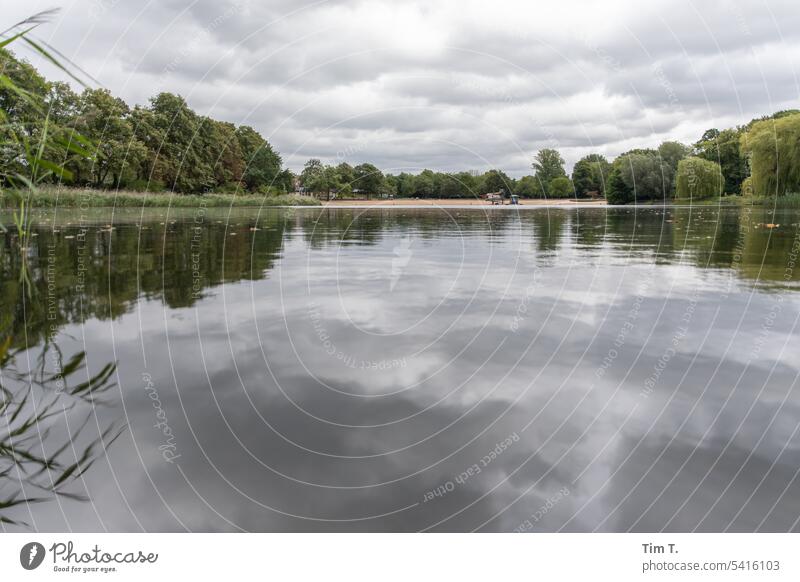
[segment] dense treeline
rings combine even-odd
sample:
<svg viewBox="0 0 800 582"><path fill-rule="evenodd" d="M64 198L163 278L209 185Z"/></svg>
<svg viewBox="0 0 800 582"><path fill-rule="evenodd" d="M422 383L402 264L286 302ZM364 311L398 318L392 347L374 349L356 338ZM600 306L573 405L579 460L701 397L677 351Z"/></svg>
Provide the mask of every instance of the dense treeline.
<svg viewBox="0 0 800 582"><path fill-rule="evenodd" d="M27 158L23 144L46 145L46 158L56 164L52 179L78 186L158 191L166 189L184 193L241 190L283 193L293 189L291 172L282 168L282 158L261 135L251 127L235 125L195 114L182 97L169 93L161 93L152 98L147 107L130 107L107 90L87 88L78 94L66 83L46 81L29 63L18 59L10 52L0 49L0 72L12 82L0 84L0 107L5 117L0 138L24 134L28 139L1 139L0 162L4 176L23 174ZM37 96L41 106L34 106L24 93ZM75 146L89 148L91 143L91 155L81 155Z"/></svg>
<svg viewBox="0 0 800 582"><path fill-rule="evenodd" d="M52 179L79 186L190 193L251 191L274 194L300 190L329 198L385 196L428 198L473 197L495 191L527 198L605 198L612 204L706 198L729 194L751 194L762 197L800 192L800 110L783 111L736 128L707 130L693 146L667 140L655 149L633 149L610 161L596 152L579 159L568 177L561 153L549 147L537 152L531 165L533 173L514 180L499 169L443 173L426 169L418 173L384 174L371 163L327 165L318 159L308 160L299 176L282 167L281 155L254 129L197 115L180 96L162 92L151 99L147 107L132 107L106 90L88 88L77 94L66 83L46 81L32 66L0 48L0 67L12 83L0 84L0 105L5 117L2 133L26 133L28 144L46 143L46 159L56 162ZM0 166L5 176L19 174L27 159L22 144L0 139ZM33 107L20 91L41 96L43 108ZM91 156L79 150L91 147Z"/></svg>
<svg viewBox="0 0 800 582"><path fill-rule="evenodd" d="M647 201L694 200L737 194L765 197L800 191L800 111L792 110L777 113L736 128L707 130L696 143L691 146L672 141L665 142L654 149L639 148L622 153L611 162L599 154L590 154L575 162L571 177L567 176L564 159L556 149L546 148L537 152L532 163L533 174L514 179L496 168L482 174L474 172L441 173L426 169L418 174L383 175L373 164L362 164L354 168L348 164L325 165L318 159L309 160L300 176L300 182L307 191L346 197L353 195L391 195L399 197L434 198L472 197L498 191L526 198L588 198L605 197L609 203L618 204Z"/></svg>
<svg viewBox="0 0 800 582"><path fill-rule="evenodd" d="M615 159L608 177L607 200L612 203L624 203L641 200L700 199L732 194L753 195L761 197L778 196L800 191L800 110L788 110L760 118L742 126L722 130L710 129L690 148L674 142L665 142L656 150L635 150L622 154Z"/></svg>

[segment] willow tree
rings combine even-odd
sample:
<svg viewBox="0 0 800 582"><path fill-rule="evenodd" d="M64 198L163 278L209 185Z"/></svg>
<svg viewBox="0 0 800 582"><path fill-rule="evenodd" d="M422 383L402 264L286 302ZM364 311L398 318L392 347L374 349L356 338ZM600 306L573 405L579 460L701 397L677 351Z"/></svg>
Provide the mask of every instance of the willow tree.
<svg viewBox="0 0 800 582"><path fill-rule="evenodd" d="M741 138L741 150L750 160L752 193L756 196L783 196L786 192L800 192L800 114L792 114L783 117L755 122Z"/></svg>
<svg viewBox="0 0 800 582"><path fill-rule="evenodd" d="M679 161L677 168L676 191L676 198L700 199L721 196L725 181L719 164L697 157L690 157Z"/></svg>

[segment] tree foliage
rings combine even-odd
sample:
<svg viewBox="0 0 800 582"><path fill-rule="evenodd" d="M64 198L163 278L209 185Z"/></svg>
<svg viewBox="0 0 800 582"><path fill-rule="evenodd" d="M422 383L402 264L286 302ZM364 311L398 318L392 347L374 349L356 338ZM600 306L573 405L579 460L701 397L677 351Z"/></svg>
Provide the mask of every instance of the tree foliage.
<svg viewBox="0 0 800 582"><path fill-rule="evenodd" d="M485 173L482 178L480 188L480 193L498 192L502 192L506 195L510 194L514 191L513 182L504 172L496 169L492 169Z"/></svg>
<svg viewBox="0 0 800 582"><path fill-rule="evenodd" d="M695 155L709 161L718 163L724 176L724 192L728 194L734 194L739 192L743 181L747 176L747 163L740 150L741 130L737 127L720 131L716 129L706 130L700 141L695 144L694 149Z"/></svg>
<svg viewBox="0 0 800 582"><path fill-rule="evenodd" d="M580 197L586 196L588 192L599 192L602 196L605 192L610 170L610 165L604 156L597 154L591 154L582 158L576 162L573 168L572 181L574 185L576 195Z"/></svg>
<svg viewBox="0 0 800 582"><path fill-rule="evenodd" d="M319 159L313 158L307 161L300 175L300 181L306 191L320 193L329 191L333 186L329 184L326 176L325 167Z"/></svg>
<svg viewBox="0 0 800 582"><path fill-rule="evenodd" d="M755 196L782 196L789 192L800 192L800 114L795 113L753 123L748 131L742 135L740 144L743 153L748 156L751 173L751 183L752 191Z"/></svg>
<svg viewBox="0 0 800 582"><path fill-rule="evenodd" d="M566 177L566 173L564 167L565 162L561 155L557 150L549 148L545 148L538 151L532 164L532 168L535 173L535 177L543 186L545 190L545 194L549 194L547 189L554 178Z"/></svg>
<svg viewBox="0 0 800 582"><path fill-rule="evenodd" d="M565 198L572 197L576 194L572 183L566 176L561 176L553 179L547 187L551 198Z"/></svg>
<svg viewBox="0 0 800 582"><path fill-rule="evenodd" d="M546 193L540 181L534 176L529 175L521 178L516 182L515 194L523 198L545 198Z"/></svg>
<svg viewBox="0 0 800 582"><path fill-rule="evenodd" d="M657 150L645 149L633 150L617 157L612 165L606 197L609 202L616 204L623 204L636 201L657 200L669 201L675 194L675 179L679 162L687 155L689 148L676 142L664 142Z"/></svg>
<svg viewBox="0 0 800 582"><path fill-rule="evenodd" d="M249 126L241 126L235 130L245 165L240 178L250 190L258 190L268 187L276 187L275 183L281 172L282 161L280 156L258 132Z"/></svg>
<svg viewBox="0 0 800 582"><path fill-rule="evenodd" d="M719 164L697 157L689 157L679 161L676 184L676 197L691 200L709 198L722 195L724 185L724 178Z"/></svg>
<svg viewBox="0 0 800 582"><path fill-rule="evenodd" d="M353 175L352 188L360 190L368 195L375 195L380 193L383 185L384 178L382 173L375 165L368 163L363 163L356 166L353 170Z"/></svg>
<svg viewBox="0 0 800 582"><path fill-rule="evenodd" d="M63 170L50 179L78 185L102 188L122 187L156 190L166 188L185 193L238 189L287 191L290 187L280 156L258 132L247 126L238 126L197 115L181 96L165 92L154 96L147 107L129 108L126 103L106 90L88 88L78 95L64 82L48 82L29 64L0 48L0 71L14 84L0 84L0 109L3 113L1 138L23 133L34 146L47 126L49 156ZM0 150L0 163L5 175L20 171L26 163L23 148L10 145ZM92 156L72 156L80 137L94 145ZM23 98L24 95L35 96L36 100Z"/></svg>
<svg viewBox="0 0 800 582"><path fill-rule="evenodd" d="M606 192L606 199L609 204L626 204L634 200L633 189L629 187L623 177L622 167L626 161L620 156L614 162L609 173L609 177L608 186Z"/></svg>

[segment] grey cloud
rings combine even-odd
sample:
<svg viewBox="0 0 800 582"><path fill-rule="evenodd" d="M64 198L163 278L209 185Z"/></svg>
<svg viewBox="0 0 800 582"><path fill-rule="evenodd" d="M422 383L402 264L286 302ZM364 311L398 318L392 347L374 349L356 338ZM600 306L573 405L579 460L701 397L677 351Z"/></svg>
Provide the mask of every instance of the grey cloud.
<svg viewBox="0 0 800 582"><path fill-rule="evenodd" d="M432 167L442 170L500 167L515 176L528 172L530 156L541 147L557 145L569 163L592 149L612 156L632 147L652 147L663 138L694 140L709 126L740 123L795 103L799 93L795 63L800 52L800 30L793 2L776 0L755 4L734 1L702 3L664 0L643 5L620 1L600 6L579 0L533 9L526 3L508 2L493 7L477 2L360 2L353 0L295 3L287 0L171 1L141 5L113 0L78 0L38 33L130 103L142 103L159 90L179 92L200 112L233 122L251 124L268 137L295 170L311 155L335 162L346 151L348 160L371 161L382 167ZM38 0L8 8L7 20L19 19L49 4ZM52 78L60 73L32 58Z"/></svg>

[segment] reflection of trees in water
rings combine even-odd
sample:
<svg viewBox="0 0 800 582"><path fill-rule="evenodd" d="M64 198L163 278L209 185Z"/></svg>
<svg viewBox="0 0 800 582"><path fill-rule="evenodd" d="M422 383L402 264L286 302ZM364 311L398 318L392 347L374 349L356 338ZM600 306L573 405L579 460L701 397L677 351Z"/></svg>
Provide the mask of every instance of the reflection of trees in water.
<svg viewBox="0 0 800 582"><path fill-rule="evenodd" d="M574 210L572 218L569 223L571 237L580 248L589 249L596 247L602 244L605 235L606 211L602 208L578 208Z"/></svg>
<svg viewBox="0 0 800 582"><path fill-rule="evenodd" d="M64 357L53 339L62 326L92 319L116 318L129 311L139 296L160 299L172 308L193 305L205 289L224 282L264 278L280 252L285 225L274 213L256 224L250 220L187 222L168 221L145 224L120 224L113 229L106 226L79 227L73 224L36 227L24 253L12 233L2 232L0 260L0 415L0 522L17 523L7 514L21 506L58 496L85 499L68 487L82 475L122 431L117 425L95 428L95 438L89 438L93 407L106 403L103 396L112 388L116 365L110 362L94 373L88 370L84 351ZM84 414L76 429L71 419Z"/></svg>
<svg viewBox="0 0 800 582"><path fill-rule="evenodd" d="M653 255L659 264L686 262L698 268L731 269L736 277L768 283L785 283L790 254L798 234L797 226L798 218L797 212L789 209L772 212L762 208L720 208L701 206L697 207L602 209L576 209L567 213L571 237L583 250L598 248L605 243L607 252L616 252L624 256ZM563 242L560 222L541 217L534 221L539 227L540 235L536 237L538 250L556 250ZM788 275L791 281L800 280L800 269L794 269ZM768 224L781 225L769 229Z"/></svg>
<svg viewBox="0 0 800 582"><path fill-rule="evenodd" d="M24 350L10 348L12 338L8 335L0 349L0 366L2 372L0 388L0 522L27 526L24 521L12 519L7 512L19 506L46 501L56 495L86 501L86 496L71 489L73 482L84 474L122 432L123 428L113 424L106 427L97 438L86 440L87 426L93 416L93 407L104 403L103 396L114 385L112 379L117 367L110 362L94 375L85 372L85 352L74 354L65 362L57 346L47 341L30 368L19 363L27 359ZM68 429L60 425L71 414L82 414L82 409L86 415L79 424Z"/></svg>
<svg viewBox="0 0 800 582"><path fill-rule="evenodd" d="M44 227L36 229L29 248L27 261L33 291L40 300L23 303L20 276L22 260L9 236L1 233L0 281L0 329L11 327L10 334L19 340L23 330L12 322L24 322L29 346L41 341L46 328L81 322L89 318L106 319L118 317L129 311L139 297L162 299L170 307L192 306L207 288L226 282L264 278L280 253L284 230L283 222L274 218L259 223L257 231L250 220L231 223L207 222L196 229L192 222L136 224L122 224L111 230L105 227L82 229L76 226Z"/></svg>
<svg viewBox="0 0 800 582"><path fill-rule="evenodd" d="M654 256L658 262L688 261L699 267L734 268L738 276L781 281L796 230L792 216L771 215L764 209L729 210L704 207L661 209L540 209L521 212L448 209L313 209L288 215L274 210L256 218L218 219L210 212L199 225L190 220L120 224L112 231L105 226L82 229L74 225L37 228L25 260L29 267L30 287L37 296L52 298L48 313L48 300L22 302L22 257L11 249L15 244L8 234L0 234L0 328L19 341L27 332L27 346L42 342L46 328L93 319L117 318L130 310L138 298L158 299L173 308L191 306L210 289L223 283L266 278L283 250L284 238L296 231L311 249L345 245L375 245L385 238L414 232L414 236L434 242L444 236L466 236L491 241L508 235L510 228L530 235L536 251L550 255L566 244L575 244L581 250L598 249L621 256ZM768 229L758 224L781 223L781 228ZM25 322L23 328L12 322Z"/></svg>
<svg viewBox="0 0 800 582"><path fill-rule="evenodd" d="M691 253L695 265L709 267L726 268L734 265L734 251L738 245L741 216L739 211L732 211L710 207L679 207L672 211L674 234L674 247Z"/></svg>
<svg viewBox="0 0 800 582"><path fill-rule="evenodd" d="M782 283L800 280L800 273L796 268L787 273L792 248L798 235L796 211L787 210L772 212L762 208L722 209L702 207L698 208L676 208L673 212L675 227L675 246L690 252L693 263L698 267L733 268L738 276L750 280L757 280L767 283ZM780 225L772 229L766 225Z"/></svg>
<svg viewBox="0 0 800 582"><path fill-rule="evenodd" d="M519 216L513 211L489 209L483 211L472 209L467 210L455 208L411 208L396 207L390 208L348 209L344 208L312 209L297 214L297 224L302 229L303 237L311 249L318 249L340 245L376 245L387 236L405 235L411 230L420 239L436 240L446 236L484 236L488 240L505 238L508 226L519 223Z"/></svg>
<svg viewBox="0 0 800 582"><path fill-rule="evenodd" d="M758 278L759 280L781 282L800 280L800 268L790 263L796 261L800 234L796 212L782 211L771 213L766 210L759 209L754 211L748 223L742 227L743 244L740 271L742 275L748 278ZM766 227L770 224L779 224L780 226L773 228Z"/></svg>
<svg viewBox="0 0 800 582"><path fill-rule="evenodd" d="M25 316L29 310L37 314L43 297L27 287L36 275L9 281L4 289L4 316L0 338L0 456L0 523L26 526L26 522L11 517L10 513L19 507L48 500L55 495L85 501L84 495L71 489L73 482L81 477L124 430L115 424L108 425L96 438L87 438L87 427L94 414L94 406L104 405L107 392L112 388L116 365L110 362L94 373L87 372L85 352L81 351L65 359L57 344L50 339L53 329L31 327L33 339L43 338L37 355L32 355L33 349L16 346L11 330L28 325ZM30 273L25 256L16 249L13 253L22 272ZM77 426L66 427L66 421L72 414L86 414ZM16 305L8 305L9 291L17 295ZM32 323L43 323L41 317Z"/></svg>
<svg viewBox="0 0 800 582"><path fill-rule="evenodd" d="M554 255L563 245L573 243L581 250L603 249L622 257L648 257L660 264L688 262L699 268L734 268L737 276L765 281L782 281L787 260L796 232L791 209L774 215L763 209L702 207L683 207L661 208L542 208L518 212L445 209L316 209L296 214L294 224L302 231L304 239L313 250L344 244L371 245L379 243L383 237L413 230L415 236L435 240L445 236L482 236L488 241L505 237L510 227L531 234L535 250L545 257ZM780 229L767 229L764 224L782 222ZM792 273L793 280L800 280L800 273Z"/></svg>
<svg viewBox="0 0 800 582"><path fill-rule="evenodd" d="M556 252L563 243L564 232L569 220L568 211L561 209L544 208L540 211L534 212L531 217L531 221L533 225L533 234L537 250L544 253L551 253Z"/></svg>
<svg viewBox="0 0 800 582"><path fill-rule="evenodd" d="M606 212L604 242L610 245L610 249L616 251L621 255L640 255L651 257L658 264L674 262L677 249L674 244L672 217L669 210L654 208L647 209L625 208Z"/></svg>

